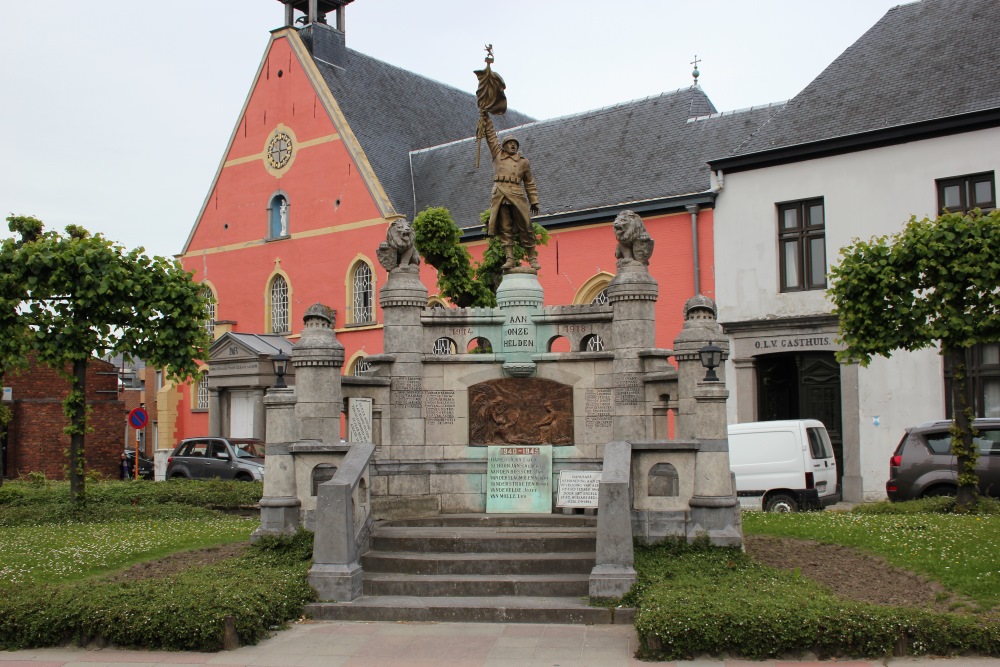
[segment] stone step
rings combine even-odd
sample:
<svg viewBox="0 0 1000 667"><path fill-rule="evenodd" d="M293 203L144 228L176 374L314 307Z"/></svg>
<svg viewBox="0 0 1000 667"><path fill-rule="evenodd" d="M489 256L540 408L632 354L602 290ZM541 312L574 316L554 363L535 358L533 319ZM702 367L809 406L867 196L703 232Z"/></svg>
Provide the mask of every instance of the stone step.
<svg viewBox="0 0 1000 667"><path fill-rule="evenodd" d="M596 529L547 527L543 528L517 527L405 527L379 526L373 531L371 548L377 551L412 552L422 553L435 552L462 553L560 553L590 551L596 551Z"/></svg>
<svg viewBox="0 0 1000 667"><path fill-rule="evenodd" d="M634 623L634 609L591 607L581 598L573 597L440 597L372 596L365 595L352 602L314 603L306 605L305 614L319 620L442 622L537 623L585 624Z"/></svg>
<svg viewBox="0 0 1000 667"><path fill-rule="evenodd" d="M568 527L586 527L595 528L597 524L597 516L550 514L445 514L431 517L393 520L378 525L398 527L543 527L551 526Z"/></svg>
<svg viewBox="0 0 1000 667"><path fill-rule="evenodd" d="M499 554L493 553L426 553L370 551L362 557L362 568L366 573L371 572L435 575L529 575L553 573L560 574L590 574L595 564L595 551L552 553L532 553L528 554L512 553Z"/></svg>
<svg viewBox="0 0 1000 667"><path fill-rule="evenodd" d="M450 597L495 597L528 596L558 597L587 596L589 588L589 574L501 575L484 576L480 575L423 575L388 573L364 573L363 594L383 596Z"/></svg>

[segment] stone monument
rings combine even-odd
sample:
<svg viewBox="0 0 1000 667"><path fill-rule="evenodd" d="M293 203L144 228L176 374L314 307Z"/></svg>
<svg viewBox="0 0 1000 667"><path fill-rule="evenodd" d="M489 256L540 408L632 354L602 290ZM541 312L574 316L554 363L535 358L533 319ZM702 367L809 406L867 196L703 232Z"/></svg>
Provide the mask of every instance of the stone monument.
<svg viewBox="0 0 1000 667"><path fill-rule="evenodd" d="M394 220L377 255L389 276L380 293L384 327L384 353L367 357L371 372L362 376L340 376L344 355L333 328L335 313L318 303L306 312L306 327L292 355L296 387L267 391L267 462L260 534L288 533L301 524L316 531L313 581L322 599L352 599L360 594L361 555L367 550L373 521L433 516L452 513L581 511L597 499L597 563L589 583L595 597L622 595L633 582L631 539L650 543L669 536L692 540L702 534L718 546L742 544L738 505L728 462L724 383L707 379L698 352L710 342L727 349L711 298L696 294L685 306L685 322L672 350L656 348L654 308L659 286L648 270L654 245L638 214L623 210L614 222L618 273L608 288L608 304L544 306L542 289L533 270L507 270L502 279L495 308L429 308L406 220ZM558 338L568 341L570 352L552 352ZM559 482L564 472L567 485L559 508ZM341 441L341 417L346 419L345 442Z"/></svg>

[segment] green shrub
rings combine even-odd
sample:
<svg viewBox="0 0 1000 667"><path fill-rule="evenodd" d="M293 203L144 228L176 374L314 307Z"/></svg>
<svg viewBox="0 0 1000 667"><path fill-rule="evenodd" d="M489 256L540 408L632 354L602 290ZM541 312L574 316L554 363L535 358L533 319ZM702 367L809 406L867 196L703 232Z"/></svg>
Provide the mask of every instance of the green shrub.
<svg viewBox="0 0 1000 667"><path fill-rule="evenodd" d="M303 605L316 595L306 581L312 549L312 533L301 531L291 538L270 538L248 550L244 556L163 578L123 582L92 580L70 584L26 587L0 586L0 650L59 645L71 640L86 641L100 637L116 645L181 650L212 651L222 649L225 618L233 617L241 644L256 644L269 630L301 615Z"/></svg>
<svg viewBox="0 0 1000 667"><path fill-rule="evenodd" d="M258 482L172 480L160 483L125 481L109 481L89 485L85 501L81 506L71 505L68 482L47 482L40 484L20 481L7 483L0 487L0 526L49 523L60 523L68 521L114 521L136 519L208 516L214 510L234 510L252 507L259 502L263 489L262 483Z"/></svg>
<svg viewBox="0 0 1000 667"><path fill-rule="evenodd" d="M699 654L726 652L757 660L810 651L822 656L874 657L891 655L900 645L911 654L947 654L973 651L987 655L1000 655L1000 624L984 616L943 614L919 609L882 606L841 600L828 593L823 587L792 572L781 571L757 564L739 550L671 542L636 549L637 584L621 602L638 607L636 626L640 641L639 655L644 659L663 660L690 659Z"/></svg>

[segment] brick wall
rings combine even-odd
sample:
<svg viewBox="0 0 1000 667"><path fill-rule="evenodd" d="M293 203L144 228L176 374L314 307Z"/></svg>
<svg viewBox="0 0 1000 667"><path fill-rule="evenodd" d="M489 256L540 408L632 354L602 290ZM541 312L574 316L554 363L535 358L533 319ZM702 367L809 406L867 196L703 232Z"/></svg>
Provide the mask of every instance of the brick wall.
<svg viewBox="0 0 1000 667"><path fill-rule="evenodd" d="M43 472L49 479L65 479L69 438L63 431L69 420L63 415L62 402L68 392L69 384L59 373L32 360L26 370L6 374L2 385L11 387L13 392L13 420L8 428L6 477L16 477L32 472ZM87 402L91 409L89 423L92 430L85 437L85 470L96 470L107 477L117 477L117 465L125 429L126 410L124 402L118 398L117 373L114 365L92 358L87 371Z"/></svg>

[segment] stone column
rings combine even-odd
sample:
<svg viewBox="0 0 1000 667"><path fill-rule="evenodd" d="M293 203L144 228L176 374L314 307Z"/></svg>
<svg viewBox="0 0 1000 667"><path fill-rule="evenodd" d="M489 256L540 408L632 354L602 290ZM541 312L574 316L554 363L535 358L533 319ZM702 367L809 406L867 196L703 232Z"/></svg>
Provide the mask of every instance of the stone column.
<svg viewBox="0 0 1000 667"><path fill-rule="evenodd" d="M742 546L742 534L738 503L729 464L726 405L729 393L725 386L722 364L716 371L720 379L716 381L705 381L707 371L701 363L699 352L705 345L714 344L723 349L723 360L728 356L728 343L716 319L717 312L714 302L704 295L697 295L686 302L684 310L685 324L674 344L674 351L678 364L679 413L677 427L677 439L696 439L700 445L695 460L693 495L690 501L691 515L688 540L706 534L713 544L720 546Z"/></svg>
<svg viewBox="0 0 1000 667"><path fill-rule="evenodd" d="M266 440L265 394L266 388L260 387L253 389L253 438L261 440Z"/></svg>
<svg viewBox="0 0 1000 667"><path fill-rule="evenodd" d="M497 300L498 308L504 315L499 352L504 356L503 371L511 377L528 377L534 375L536 366L531 358L536 352L536 340L537 334L534 316L542 311L544 296L543 290L537 279L537 270L525 267L516 267L505 272L497 291Z"/></svg>
<svg viewBox="0 0 1000 667"><path fill-rule="evenodd" d="M221 424L222 420L220 395L221 390L218 388L209 386L209 415L208 436L220 437L222 434Z"/></svg>
<svg viewBox="0 0 1000 667"><path fill-rule="evenodd" d="M619 262L618 272L607 288L608 299L613 309L612 331L614 352L613 375L615 410L613 421L613 439L623 441L639 441L653 438L654 430L651 422L652 408L647 406L643 380L643 364L638 351L655 347L655 305L658 295L658 285L644 264L634 260L630 262Z"/></svg>
<svg viewBox="0 0 1000 667"><path fill-rule="evenodd" d="M299 524L299 508L301 504L297 496L294 462L290 449L297 436L295 418L296 397L294 388L268 389L263 401L266 411L266 446L264 492L261 501L261 524L251 537L252 542L264 535L288 535L294 533Z"/></svg>
<svg viewBox="0 0 1000 667"><path fill-rule="evenodd" d="M427 303L428 291L420 281L417 265L404 265L389 269L387 283L380 289L380 303L384 318L383 342L385 353L396 357L391 369L390 403L391 411L389 418L390 450L385 456L396 459L424 459L424 421L422 417L423 375L422 356L430 350L424 349L423 329L419 318Z"/></svg>
<svg viewBox="0 0 1000 667"><path fill-rule="evenodd" d="M292 351L291 363L295 370L295 390L296 400L294 410L298 440L313 440L340 443L340 420L342 409L342 396L340 372L344 359L344 348L337 340L333 329L336 312L331 308L318 303L308 307L304 316L304 328L299 342Z"/></svg>

